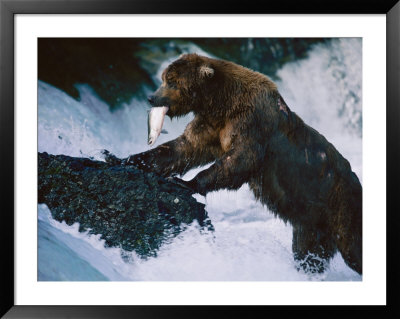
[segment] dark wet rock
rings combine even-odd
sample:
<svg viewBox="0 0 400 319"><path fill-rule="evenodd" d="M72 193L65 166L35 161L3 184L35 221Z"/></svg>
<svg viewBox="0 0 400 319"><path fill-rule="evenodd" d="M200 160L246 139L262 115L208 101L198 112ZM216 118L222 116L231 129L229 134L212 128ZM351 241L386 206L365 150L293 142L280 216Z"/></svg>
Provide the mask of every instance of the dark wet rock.
<svg viewBox="0 0 400 319"><path fill-rule="evenodd" d="M65 221L69 226L78 221L80 231L87 231L91 234L100 234L106 245L112 247L120 247L128 251L135 251L138 255L143 257L156 255L158 247L181 232L190 223L197 221L203 229L212 230L212 226L204 209L205 205L198 202L192 196L192 192L176 183L165 179L154 174L145 172L132 166L123 166L82 158L77 158L61 155L50 155L46 153L38 153L38 203L44 203L50 208L53 218L59 221Z"/></svg>

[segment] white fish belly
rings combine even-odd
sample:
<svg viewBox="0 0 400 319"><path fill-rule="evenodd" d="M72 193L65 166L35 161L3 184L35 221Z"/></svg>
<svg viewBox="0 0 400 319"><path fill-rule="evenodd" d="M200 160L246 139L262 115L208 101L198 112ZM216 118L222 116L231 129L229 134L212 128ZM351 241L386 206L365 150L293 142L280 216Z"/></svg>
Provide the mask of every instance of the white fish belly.
<svg viewBox="0 0 400 319"><path fill-rule="evenodd" d="M164 106L160 106L162 107L152 107L148 114L148 143L151 147L153 145L160 134L161 133L164 120L166 114L168 110L168 107Z"/></svg>

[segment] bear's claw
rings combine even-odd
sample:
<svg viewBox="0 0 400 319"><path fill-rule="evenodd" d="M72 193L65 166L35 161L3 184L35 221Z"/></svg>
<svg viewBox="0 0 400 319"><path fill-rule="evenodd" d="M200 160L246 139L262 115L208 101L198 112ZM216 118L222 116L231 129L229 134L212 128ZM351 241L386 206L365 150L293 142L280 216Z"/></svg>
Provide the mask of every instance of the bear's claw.
<svg viewBox="0 0 400 319"><path fill-rule="evenodd" d="M166 179L170 182L172 182L191 191L193 193L198 193L198 192L195 187L193 182L191 181L185 181L179 178L175 177L167 177Z"/></svg>

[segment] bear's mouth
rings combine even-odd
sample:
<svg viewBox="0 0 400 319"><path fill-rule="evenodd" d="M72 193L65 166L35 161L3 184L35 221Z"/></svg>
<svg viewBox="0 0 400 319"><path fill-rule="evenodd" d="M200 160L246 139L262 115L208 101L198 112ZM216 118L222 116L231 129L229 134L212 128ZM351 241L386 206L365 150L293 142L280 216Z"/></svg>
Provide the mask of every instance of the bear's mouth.
<svg viewBox="0 0 400 319"><path fill-rule="evenodd" d="M165 116L169 109L169 107L167 106L158 106L156 107L152 107L148 113L148 143L151 147L153 145L160 134L161 133L164 120Z"/></svg>

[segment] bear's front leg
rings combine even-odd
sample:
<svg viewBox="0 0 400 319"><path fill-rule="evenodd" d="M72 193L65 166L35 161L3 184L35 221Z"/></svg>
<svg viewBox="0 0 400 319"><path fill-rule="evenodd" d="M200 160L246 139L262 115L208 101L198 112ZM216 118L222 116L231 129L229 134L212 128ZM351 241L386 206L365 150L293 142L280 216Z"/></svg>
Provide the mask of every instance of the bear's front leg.
<svg viewBox="0 0 400 319"><path fill-rule="evenodd" d="M184 155L185 153L190 152L190 146L187 142L184 136L181 136L176 139L165 143L153 149L138 154L132 155L123 160L123 165L132 165L144 170L153 172L163 176L168 176L174 173L178 174L184 171L185 165L190 166L190 163Z"/></svg>
<svg viewBox="0 0 400 319"><path fill-rule="evenodd" d="M182 135L174 140L165 143L151 150L130 156L122 160L122 165L132 165L144 170L154 172L165 177L179 174L182 175L192 168L198 166L207 164L215 159L211 152L206 151L196 148L188 140L185 135Z"/></svg>
<svg viewBox="0 0 400 319"><path fill-rule="evenodd" d="M217 159L215 163L207 169L201 172L192 179L186 183L187 186L204 196L209 192L221 189L235 190L239 188L258 172L261 166L263 156L262 147L256 145L242 144L242 147L234 148L224 154L221 158Z"/></svg>

